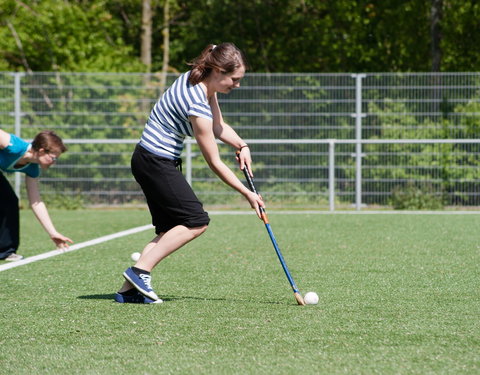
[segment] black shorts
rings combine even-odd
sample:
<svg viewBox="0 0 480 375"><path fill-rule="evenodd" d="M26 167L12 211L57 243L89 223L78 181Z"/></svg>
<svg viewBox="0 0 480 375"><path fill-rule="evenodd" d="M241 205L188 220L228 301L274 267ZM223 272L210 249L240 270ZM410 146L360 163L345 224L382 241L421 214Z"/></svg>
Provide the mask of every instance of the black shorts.
<svg viewBox="0 0 480 375"><path fill-rule="evenodd" d="M163 233L178 225L182 225L189 228L201 227L209 224L210 220L208 213L204 211L203 206L197 197L181 172L177 168L177 161L160 157L150 152L141 146L137 145L131 159L131 163L132 173L144 192L152 218L152 223L155 227L157 234Z"/></svg>

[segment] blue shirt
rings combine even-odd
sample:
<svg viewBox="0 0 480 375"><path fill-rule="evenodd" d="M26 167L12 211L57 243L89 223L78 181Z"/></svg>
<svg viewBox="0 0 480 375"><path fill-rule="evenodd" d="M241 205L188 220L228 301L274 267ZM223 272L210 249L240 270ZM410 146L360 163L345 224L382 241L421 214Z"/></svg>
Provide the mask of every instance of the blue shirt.
<svg viewBox="0 0 480 375"><path fill-rule="evenodd" d="M193 85L187 80L191 72L186 72L176 79L170 88L166 91L155 105L151 112L145 127L140 141L140 145L156 155L171 159L178 159L183 149L185 136L193 136L192 125L189 120L189 116L195 116L207 119L212 120L213 116L211 110L206 94L200 84Z"/></svg>
<svg viewBox="0 0 480 375"><path fill-rule="evenodd" d="M31 148L31 144L12 134L10 134L10 140L9 145L5 148L0 150L0 170L3 172L20 172L24 173L30 177L35 178L40 175L40 168L38 164L33 163L29 163L23 166L16 168L15 165L24 154Z"/></svg>

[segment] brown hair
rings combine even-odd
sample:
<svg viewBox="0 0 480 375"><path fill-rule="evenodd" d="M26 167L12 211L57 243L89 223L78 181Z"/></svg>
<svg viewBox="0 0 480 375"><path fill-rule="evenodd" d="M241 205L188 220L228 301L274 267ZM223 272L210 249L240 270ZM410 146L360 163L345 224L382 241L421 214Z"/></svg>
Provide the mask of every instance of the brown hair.
<svg viewBox="0 0 480 375"><path fill-rule="evenodd" d="M189 81L192 85L196 85L208 77L214 67L224 73L231 73L242 66L246 69L248 68L247 62L243 52L232 43L223 43L216 46L213 44L208 45L197 58L192 61L188 65L192 66L191 72L189 77Z"/></svg>
<svg viewBox="0 0 480 375"><path fill-rule="evenodd" d="M38 151L43 148L47 152L52 151L56 151L62 153L68 150L64 144L61 138L53 131L46 130L41 132L36 135L32 142L32 150Z"/></svg>

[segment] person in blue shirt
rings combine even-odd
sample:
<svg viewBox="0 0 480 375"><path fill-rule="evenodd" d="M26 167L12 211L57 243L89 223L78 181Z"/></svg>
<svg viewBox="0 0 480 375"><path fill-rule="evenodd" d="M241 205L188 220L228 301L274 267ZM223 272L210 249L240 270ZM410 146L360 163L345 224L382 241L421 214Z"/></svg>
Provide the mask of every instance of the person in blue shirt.
<svg viewBox="0 0 480 375"><path fill-rule="evenodd" d="M162 302L151 286L151 271L160 262L169 255L205 232L210 220L208 214L181 172L178 168L185 138L190 136L195 138L206 162L212 171L224 182L243 196L261 219L260 208L264 206L262 198L248 189L221 159L216 138L238 151L238 161L241 169L246 168L252 177L252 160L248 145L223 118L217 97L217 93L227 94L239 87L247 67L246 59L242 52L232 43L223 43L218 45L209 44L191 64L191 70L181 75L163 95L153 108L147 121L139 143L136 147L131 159L132 173L143 190L151 214L156 236L145 246L138 261L124 272L125 282L115 295L115 301L122 303L158 303Z"/></svg>
<svg viewBox="0 0 480 375"><path fill-rule="evenodd" d="M57 247L58 248L68 248L69 243L74 243L71 239L57 232L51 220L46 207L40 196L38 184L38 179L41 169L47 169L55 163L57 159L66 149L60 137L52 131L43 131L36 135L33 141L29 143L13 134L8 133L0 129L0 260L13 261L19 261L24 257L16 253L19 246L19 199L4 174L17 172L25 174L26 187L29 203L36 217Z"/></svg>

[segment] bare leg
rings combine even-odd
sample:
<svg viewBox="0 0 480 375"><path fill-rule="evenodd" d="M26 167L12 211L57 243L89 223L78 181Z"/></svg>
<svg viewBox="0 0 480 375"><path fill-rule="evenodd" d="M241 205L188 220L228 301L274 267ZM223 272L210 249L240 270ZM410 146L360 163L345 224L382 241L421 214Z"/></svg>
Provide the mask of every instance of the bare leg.
<svg viewBox="0 0 480 375"><path fill-rule="evenodd" d="M164 233L161 233L146 245L142 253L140 258L134 266L149 272L162 260L166 257L203 233L207 229L206 225L201 227L191 228L179 225ZM119 291L120 293L131 289L134 287L126 280Z"/></svg>

